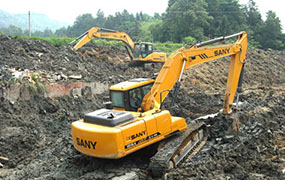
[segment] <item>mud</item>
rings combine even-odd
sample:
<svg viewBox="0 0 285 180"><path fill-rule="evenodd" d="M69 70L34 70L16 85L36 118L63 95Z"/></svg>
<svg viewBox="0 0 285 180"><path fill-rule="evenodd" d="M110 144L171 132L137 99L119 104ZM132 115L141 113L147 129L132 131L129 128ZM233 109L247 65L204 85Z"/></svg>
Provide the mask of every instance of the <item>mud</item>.
<svg viewBox="0 0 285 180"><path fill-rule="evenodd" d="M0 48L0 107L0 179L221 179L284 179L285 159L285 75L285 52L270 50L249 50L247 58L241 101L243 102L231 117L225 117L220 114L215 117L197 120L205 122L209 126L210 136L206 145L195 157L187 161L179 167L168 171L162 177L154 178L150 176L148 166L150 158L154 152L151 147L141 150L121 159L115 160L100 159L86 156L76 151L72 145L70 126L72 122L78 120L86 113L104 107L103 102L108 101L108 91L97 91L88 86L84 86L80 91L72 90L63 96L57 97L48 97L40 87L52 84L67 85L74 82L99 83L107 86L129 79L139 77L152 77L154 73L159 71L160 65L147 65L143 67L131 66L126 52L118 47L100 46L90 44L74 52L70 46L55 47L38 40L16 39L5 36L0 36L1 41ZM188 70L183 77L182 86L176 101L176 106L171 110L174 115L185 117L188 123L201 116L217 112L222 108L229 58L199 65ZM3 94L16 83L21 84L19 90L22 94L12 100ZM29 92L28 98L24 98L22 87L26 87ZM170 100L166 99L165 108Z"/></svg>

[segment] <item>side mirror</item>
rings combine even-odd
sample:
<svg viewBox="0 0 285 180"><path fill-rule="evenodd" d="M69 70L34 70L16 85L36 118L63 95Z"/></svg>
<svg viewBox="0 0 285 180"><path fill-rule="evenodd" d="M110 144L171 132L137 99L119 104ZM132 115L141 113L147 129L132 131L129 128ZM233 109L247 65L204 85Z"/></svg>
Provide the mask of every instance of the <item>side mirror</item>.
<svg viewBox="0 0 285 180"><path fill-rule="evenodd" d="M113 108L112 103L113 102L110 101L102 103L104 104L106 109L112 109Z"/></svg>

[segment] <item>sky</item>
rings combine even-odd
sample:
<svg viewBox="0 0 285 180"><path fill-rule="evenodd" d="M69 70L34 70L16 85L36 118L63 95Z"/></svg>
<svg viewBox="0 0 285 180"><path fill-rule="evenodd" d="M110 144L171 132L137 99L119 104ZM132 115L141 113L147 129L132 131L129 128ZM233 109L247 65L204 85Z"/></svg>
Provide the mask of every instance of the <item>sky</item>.
<svg viewBox="0 0 285 180"><path fill-rule="evenodd" d="M113 15L117 12L121 12L125 9L129 12L134 14L138 12L142 12L147 14L152 15L156 12L161 14L165 11L168 5L168 0L81 0L77 1L67 0L5 0L1 2L0 9L10 13L26 13L30 10L32 15L33 12L36 13L46 14L51 18L59 21L66 22L73 24L77 16L83 14L87 13L91 13L95 17L98 10L100 9L104 12L105 16ZM284 10L285 4L285 0L254 0L256 3L260 12L261 12L264 21L265 20L267 11L273 10L280 19L282 24L283 32L285 32L285 15ZM239 0L242 4L246 4L249 0Z"/></svg>

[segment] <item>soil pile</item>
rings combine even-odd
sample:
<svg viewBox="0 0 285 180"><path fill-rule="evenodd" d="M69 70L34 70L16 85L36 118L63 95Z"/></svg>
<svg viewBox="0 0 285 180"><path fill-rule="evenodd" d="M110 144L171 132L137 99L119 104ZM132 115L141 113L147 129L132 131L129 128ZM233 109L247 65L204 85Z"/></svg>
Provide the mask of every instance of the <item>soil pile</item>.
<svg viewBox="0 0 285 180"><path fill-rule="evenodd" d="M108 160L85 156L73 149L70 128L71 123L81 118L84 114L103 107L103 102L108 101L108 92L104 90L103 94L93 94L88 86L82 90L79 97L72 94L61 97L52 98L46 97L41 93L34 93L30 98L11 101L3 96L3 91L15 83L22 84L26 82L31 83L39 82L44 85L52 83L91 82L99 82L108 86L129 79L139 77L152 77L154 73L159 71L161 66L148 64L144 67L138 67L130 66L128 57L125 51L115 47L93 45L89 44L78 51L74 51L70 46L55 47L38 40L16 39L5 36L0 36L0 85L2 94L0 101L0 163L0 179L153 179L149 173L148 165L151 155L149 147L118 160ZM156 179L284 179L285 157L285 112L285 68L285 52L270 50L253 50L248 51L243 87L244 91L241 95L242 104L233 117L225 117L221 115L199 120L209 124L210 136L204 148L192 159L187 161L179 167L168 171L164 176ZM185 117L188 123L200 116L218 112L222 108L229 58L203 64L192 68L184 74L182 86L176 101L177 107L172 110L174 115ZM234 131L233 127L239 126L239 131Z"/></svg>

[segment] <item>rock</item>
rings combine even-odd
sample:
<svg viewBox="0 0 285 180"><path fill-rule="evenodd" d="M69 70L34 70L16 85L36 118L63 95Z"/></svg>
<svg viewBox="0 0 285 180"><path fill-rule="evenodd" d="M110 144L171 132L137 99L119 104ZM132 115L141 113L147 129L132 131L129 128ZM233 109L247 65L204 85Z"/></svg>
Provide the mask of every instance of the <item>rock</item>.
<svg viewBox="0 0 285 180"><path fill-rule="evenodd" d="M73 79L77 79L78 80L82 79L82 75L72 75L68 76L68 78Z"/></svg>
<svg viewBox="0 0 285 180"><path fill-rule="evenodd" d="M124 175L117 177L112 178L112 180L138 180L139 178L136 174L135 172L131 172L127 173Z"/></svg>

